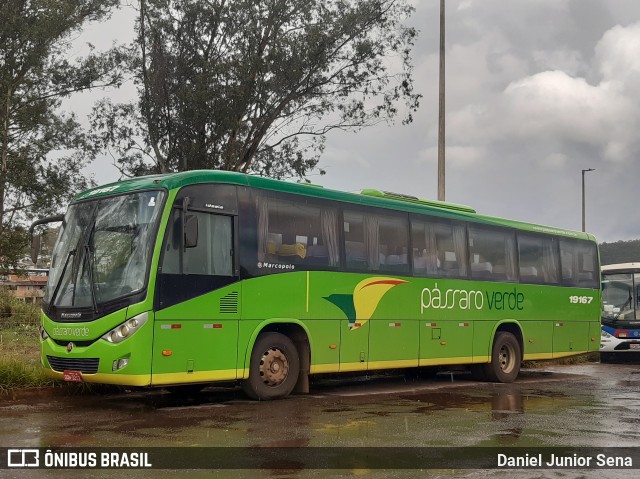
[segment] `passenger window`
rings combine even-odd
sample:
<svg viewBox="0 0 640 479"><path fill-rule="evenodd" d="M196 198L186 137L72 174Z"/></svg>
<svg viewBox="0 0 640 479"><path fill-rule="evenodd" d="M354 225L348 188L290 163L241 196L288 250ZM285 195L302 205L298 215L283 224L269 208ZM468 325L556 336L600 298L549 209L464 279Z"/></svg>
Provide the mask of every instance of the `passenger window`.
<svg viewBox="0 0 640 479"><path fill-rule="evenodd" d="M469 247L471 274L472 278L500 281L505 280L511 281L516 279L515 269L516 259L515 236L512 231L481 227L469 225Z"/></svg>
<svg viewBox="0 0 640 479"><path fill-rule="evenodd" d="M262 273L284 271L291 269L311 269L334 268L340 265L340 255L338 241L338 220L337 209L323 207L303 202L270 197L266 195L258 195L256 199L258 250L258 260L262 266Z"/></svg>
<svg viewBox="0 0 640 479"><path fill-rule="evenodd" d="M380 269L388 272L409 274L408 248L409 244L408 237L408 221L407 217L379 216L379 251Z"/></svg>
<svg viewBox="0 0 640 479"><path fill-rule="evenodd" d="M420 276L467 277L466 245L466 231L464 225L434 219L425 220L411 219L414 275Z"/></svg>
<svg viewBox="0 0 640 479"><path fill-rule="evenodd" d="M572 286L590 288L599 288L599 277L596 245L590 242L577 240L560 239L560 247L562 271L562 279L565 284Z"/></svg>
<svg viewBox="0 0 640 479"><path fill-rule="evenodd" d="M357 211L344 211L344 220L345 255L348 269L359 271L385 271L399 273L409 273L408 252L408 223L406 218L387 215L378 215Z"/></svg>
<svg viewBox="0 0 640 479"><path fill-rule="evenodd" d="M519 268L520 278L521 282L526 283L557 284L559 281L559 263L557 241L554 237L546 237L518 233Z"/></svg>

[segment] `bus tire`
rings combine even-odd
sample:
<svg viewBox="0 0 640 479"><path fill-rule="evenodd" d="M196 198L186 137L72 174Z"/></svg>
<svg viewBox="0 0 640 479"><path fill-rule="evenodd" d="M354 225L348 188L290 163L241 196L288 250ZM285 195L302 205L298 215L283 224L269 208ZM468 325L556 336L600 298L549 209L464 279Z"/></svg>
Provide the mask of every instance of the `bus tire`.
<svg viewBox="0 0 640 479"><path fill-rule="evenodd" d="M250 398L258 400L270 400L284 397L290 394L294 388L299 377L300 364L298 352L293 342L283 334L275 332L269 332L259 335L254 345L251 356L249 370L249 378L243 381L242 387L244 391Z"/></svg>
<svg viewBox="0 0 640 479"><path fill-rule="evenodd" d="M496 334L492 350L491 362L485 365L485 375L487 380L492 382L509 383L514 381L519 374L521 359L522 358L520 344L516 338L512 333L501 331Z"/></svg>

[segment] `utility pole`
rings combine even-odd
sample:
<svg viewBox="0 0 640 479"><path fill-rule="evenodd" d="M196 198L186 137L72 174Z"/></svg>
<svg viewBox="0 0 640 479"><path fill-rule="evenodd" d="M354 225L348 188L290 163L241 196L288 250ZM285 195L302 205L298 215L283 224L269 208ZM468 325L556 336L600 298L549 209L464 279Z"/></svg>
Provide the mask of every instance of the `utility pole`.
<svg viewBox="0 0 640 479"><path fill-rule="evenodd" d="M582 232L586 232L585 223L585 174L586 172L595 171L595 169L590 168L588 169L582 169L582 223Z"/></svg>
<svg viewBox="0 0 640 479"><path fill-rule="evenodd" d="M445 201L445 0L440 0L440 37L439 70L439 117L438 140L438 201Z"/></svg>

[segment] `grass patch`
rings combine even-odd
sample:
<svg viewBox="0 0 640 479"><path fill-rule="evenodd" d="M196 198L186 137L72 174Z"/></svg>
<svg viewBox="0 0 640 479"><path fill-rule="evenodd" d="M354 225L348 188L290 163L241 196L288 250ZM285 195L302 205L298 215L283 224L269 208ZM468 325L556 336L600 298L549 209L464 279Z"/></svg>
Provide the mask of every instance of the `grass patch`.
<svg viewBox="0 0 640 479"><path fill-rule="evenodd" d="M15 299L5 291L0 290L0 392L14 389L50 386L55 383L46 375L40 363L40 345L38 337L38 330L40 310L36 305L23 303Z"/></svg>
<svg viewBox="0 0 640 479"><path fill-rule="evenodd" d="M39 361L25 361L24 359L10 358L2 358L0 361L0 392L7 391L18 388L29 388L36 387L53 386L54 381L46 376L45 372Z"/></svg>
<svg viewBox="0 0 640 479"><path fill-rule="evenodd" d="M122 391L122 387L84 383L68 383L51 379L46 373L40 362L40 342L38 329L40 322L40 307L35 305L22 303L11 296L0 288L0 396L23 389L31 388L54 387L62 394L101 394Z"/></svg>

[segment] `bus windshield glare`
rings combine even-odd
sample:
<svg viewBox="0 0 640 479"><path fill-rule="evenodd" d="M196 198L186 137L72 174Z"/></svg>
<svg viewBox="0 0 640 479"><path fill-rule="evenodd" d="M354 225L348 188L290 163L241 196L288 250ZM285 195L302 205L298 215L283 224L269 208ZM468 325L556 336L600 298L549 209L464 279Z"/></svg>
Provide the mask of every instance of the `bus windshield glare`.
<svg viewBox="0 0 640 479"><path fill-rule="evenodd" d="M155 241L156 227L160 217L165 194L161 191L146 191L138 193L104 198L72 204L69 208L60 231L52 262L47 290L44 297L45 305L58 308L93 308L96 312L99 305L144 289L146 274Z"/></svg>

